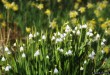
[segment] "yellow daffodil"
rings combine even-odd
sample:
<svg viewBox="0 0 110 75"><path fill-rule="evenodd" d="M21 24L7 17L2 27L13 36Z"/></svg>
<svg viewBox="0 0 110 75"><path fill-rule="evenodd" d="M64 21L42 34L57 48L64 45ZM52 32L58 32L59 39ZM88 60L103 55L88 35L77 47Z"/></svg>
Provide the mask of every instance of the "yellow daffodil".
<svg viewBox="0 0 110 75"><path fill-rule="evenodd" d="M85 12L85 7L80 7L79 10L82 14L83 13Z"/></svg>
<svg viewBox="0 0 110 75"><path fill-rule="evenodd" d="M30 33L31 29L32 28L26 27L26 32Z"/></svg>
<svg viewBox="0 0 110 75"><path fill-rule="evenodd" d="M42 9L44 8L44 5L42 4L38 4L37 8L41 10Z"/></svg>
<svg viewBox="0 0 110 75"><path fill-rule="evenodd" d="M3 19L3 15L4 14L0 13L0 19Z"/></svg>
<svg viewBox="0 0 110 75"><path fill-rule="evenodd" d="M51 14L51 10L49 9L48 8L45 12L46 15L50 16Z"/></svg>
<svg viewBox="0 0 110 75"><path fill-rule="evenodd" d="M77 1L74 6L74 9L78 9L79 7L79 3Z"/></svg>
<svg viewBox="0 0 110 75"><path fill-rule="evenodd" d="M108 54L109 52L109 48L110 47L106 46L104 48L105 53Z"/></svg>
<svg viewBox="0 0 110 75"><path fill-rule="evenodd" d="M78 14L78 12L76 11L70 11L69 15L71 19L72 18L75 18Z"/></svg>
<svg viewBox="0 0 110 75"><path fill-rule="evenodd" d="M88 9L93 8L93 4L92 3L88 3L87 6Z"/></svg>
<svg viewBox="0 0 110 75"><path fill-rule="evenodd" d="M95 13L96 17L99 17L100 16L100 12L97 8L95 11L94 9L94 15Z"/></svg>
<svg viewBox="0 0 110 75"><path fill-rule="evenodd" d="M50 23L50 27L53 29L56 28L57 24L55 20L54 20Z"/></svg>
<svg viewBox="0 0 110 75"><path fill-rule="evenodd" d="M2 27L6 27L6 22L4 21L1 23Z"/></svg>
<svg viewBox="0 0 110 75"><path fill-rule="evenodd" d="M99 18L98 19L99 22L103 22L104 20L105 19L101 17Z"/></svg>
<svg viewBox="0 0 110 75"><path fill-rule="evenodd" d="M58 4L59 3L63 0L57 0Z"/></svg>
<svg viewBox="0 0 110 75"><path fill-rule="evenodd" d="M83 1L81 0L77 0L77 2L81 3Z"/></svg>

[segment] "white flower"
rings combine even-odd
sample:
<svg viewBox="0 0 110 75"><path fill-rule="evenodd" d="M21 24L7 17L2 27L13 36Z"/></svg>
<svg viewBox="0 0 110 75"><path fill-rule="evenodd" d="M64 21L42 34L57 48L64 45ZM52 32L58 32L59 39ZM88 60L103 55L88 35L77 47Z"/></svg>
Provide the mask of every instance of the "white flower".
<svg viewBox="0 0 110 75"><path fill-rule="evenodd" d="M106 42L106 38L105 40L103 37L102 42Z"/></svg>
<svg viewBox="0 0 110 75"><path fill-rule="evenodd" d="M44 36L43 34L42 39L45 40L46 38L45 34Z"/></svg>
<svg viewBox="0 0 110 75"><path fill-rule="evenodd" d="M101 45L104 46L106 44L103 42L101 42Z"/></svg>
<svg viewBox="0 0 110 75"><path fill-rule="evenodd" d="M26 57L25 53L23 53L22 56L24 59Z"/></svg>
<svg viewBox="0 0 110 75"><path fill-rule="evenodd" d="M5 71L9 71L11 68L11 66L9 64L7 67L6 65Z"/></svg>
<svg viewBox="0 0 110 75"><path fill-rule="evenodd" d="M88 62L85 60L84 63L85 64Z"/></svg>
<svg viewBox="0 0 110 75"><path fill-rule="evenodd" d="M79 35L80 35L80 30L77 30L76 34Z"/></svg>
<svg viewBox="0 0 110 75"><path fill-rule="evenodd" d="M46 58L49 59L49 56L47 54Z"/></svg>
<svg viewBox="0 0 110 75"><path fill-rule="evenodd" d="M34 54L34 56L36 56L40 55L40 53L38 49Z"/></svg>
<svg viewBox="0 0 110 75"><path fill-rule="evenodd" d="M57 48L58 51L63 52L63 49Z"/></svg>
<svg viewBox="0 0 110 75"><path fill-rule="evenodd" d="M54 37L53 35L51 40L55 40L55 35Z"/></svg>
<svg viewBox="0 0 110 75"><path fill-rule="evenodd" d="M83 70L85 68L81 67L80 66L80 70Z"/></svg>
<svg viewBox="0 0 110 75"><path fill-rule="evenodd" d="M59 37L61 34L59 31L58 33Z"/></svg>
<svg viewBox="0 0 110 75"><path fill-rule="evenodd" d="M102 54L104 54L106 52L103 50L101 50Z"/></svg>
<svg viewBox="0 0 110 75"><path fill-rule="evenodd" d="M68 55L72 55L72 51L71 50L67 50L69 51L64 54Z"/></svg>
<svg viewBox="0 0 110 75"><path fill-rule="evenodd" d="M24 51L24 49L22 45L20 48L20 52Z"/></svg>
<svg viewBox="0 0 110 75"><path fill-rule="evenodd" d="M5 47L5 51L9 51L8 47Z"/></svg>
<svg viewBox="0 0 110 75"><path fill-rule="evenodd" d="M71 30L71 29L67 24L65 31L66 32L70 32Z"/></svg>
<svg viewBox="0 0 110 75"><path fill-rule="evenodd" d="M11 51L8 51L7 54L11 54Z"/></svg>
<svg viewBox="0 0 110 75"><path fill-rule="evenodd" d="M64 41L61 39L63 38L57 38L56 41L56 43Z"/></svg>
<svg viewBox="0 0 110 75"><path fill-rule="evenodd" d="M92 31L91 27L89 30L90 34Z"/></svg>
<svg viewBox="0 0 110 75"><path fill-rule="evenodd" d="M85 23L84 26L83 24L81 28L87 28L87 25Z"/></svg>
<svg viewBox="0 0 110 75"><path fill-rule="evenodd" d="M13 46L16 46L16 43L14 43Z"/></svg>
<svg viewBox="0 0 110 75"><path fill-rule="evenodd" d="M91 32L87 32L86 34L87 36L92 37L93 35L93 33Z"/></svg>
<svg viewBox="0 0 110 75"><path fill-rule="evenodd" d="M5 61L6 60L5 57L2 57L1 61Z"/></svg>
<svg viewBox="0 0 110 75"><path fill-rule="evenodd" d="M57 74L58 73L58 69L56 67L54 70L54 74Z"/></svg>
<svg viewBox="0 0 110 75"><path fill-rule="evenodd" d="M95 52L93 50L91 54L89 54L89 58L94 59Z"/></svg>
<svg viewBox="0 0 110 75"><path fill-rule="evenodd" d="M97 39L101 37L100 36L98 33L96 36Z"/></svg>
<svg viewBox="0 0 110 75"><path fill-rule="evenodd" d="M29 35L29 39L32 39L33 38L33 34L30 33Z"/></svg>
<svg viewBox="0 0 110 75"><path fill-rule="evenodd" d="M75 27L75 31L76 30L79 28Z"/></svg>
<svg viewBox="0 0 110 75"><path fill-rule="evenodd" d="M72 32L74 35L75 31L75 30L73 30Z"/></svg>

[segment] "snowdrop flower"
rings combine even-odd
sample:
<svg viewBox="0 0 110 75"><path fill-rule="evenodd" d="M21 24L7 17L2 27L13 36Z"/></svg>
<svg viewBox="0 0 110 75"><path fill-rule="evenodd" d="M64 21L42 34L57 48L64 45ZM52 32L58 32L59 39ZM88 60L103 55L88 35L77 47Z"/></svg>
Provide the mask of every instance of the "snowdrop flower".
<svg viewBox="0 0 110 75"><path fill-rule="evenodd" d="M67 50L69 51L64 54L68 55L72 55L72 51L71 50Z"/></svg>
<svg viewBox="0 0 110 75"><path fill-rule="evenodd" d="M25 53L23 53L22 56L24 59L26 57Z"/></svg>
<svg viewBox="0 0 110 75"><path fill-rule="evenodd" d="M67 34L65 33L64 33L60 35L61 38L65 38Z"/></svg>
<svg viewBox="0 0 110 75"><path fill-rule="evenodd" d="M11 68L11 66L9 64L7 67L6 65L5 71L9 71Z"/></svg>
<svg viewBox="0 0 110 75"><path fill-rule="evenodd" d="M66 32L70 32L71 30L71 29L67 24L65 31Z"/></svg>
<svg viewBox="0 0 110 75"><path fill-rule="evenodd" d="M49 56L47 54L46 58L49 59Z"/></svg>
<svg viewBox="0 0 110 75"><path fill-rule="evenodd" d="M85 68L81 67L80 66L80 70L83 70Z"/></svg>
<svg viewBox="0 0 110 75"><path fill-rule="evenodd" d="M58 51L63 52L63 49L57 48Z"/></svg>
<svg viewBox="0 0 110 75"><path fill-rule="evenodd" d="M85 64L88 62L85 60L84 63Z"/></svg>
<svg viewBox="0 0 110 75"><path fill-rule="evenodd" d="M101 46L104 46L106 44L103 42L101 42Z"/></svg>
<svg viewBox="0 0 110 75"><path fill-rule="evenodd" d="M34 54L34 56L36 56L40 55L40 53L38 49Z"/></svg>
<svg viewBox="0 0 110 75"><path fill-rule="evenodd" d="M75 30L73 30L72 33L75 34Z"/></svg>
<svg viewBox="0 0 110 75"><path fill-rule="evenodd" d="M91 54L89 54L89 58L94 59L95 52L93 50Z"/></svg>
<svg viewBox="0 0 110 75"><path fill-rule="evenodd" d="M20 52L24 51L24 49L22 45L20 48Z"/></svg>
<svg viewBox="0 0 110 75"><path fill-rule="evenodd" d="M90 34L92 31L91 27L89 30Z"/></svg>
<svg viewBox="0 0 110 75"><path fill-rule="evenodd" d="M57 74L58 73L58 69L56 67L54 70L54 74Z"/></svg>
<svg viewBox="0 0 110 75"><path fill-rule="evenodd" d="M8 51L7 54L11 54L11 51Z"/></svg>
<svg viewBox="0 0 110 75"><path fill-rule="evenodd" d="M87 32L86 34L87 36L92 37L93 35L93 33L91 32Z"/></svg>
<svg viewBox="0 0 110 75"><path fill-rule="evenodd" d="M8 47L5 47L5 51L9 51Z"/></svg>
<svg viewBox="0 0 110 75"><path fill-rule="evenodd" d="M81 26L83 27L81 28L87 28L87 25L85 24Z"/></svg>
<svg viewBox="0 0 110 75"><path fill-rule="evenodd" d="M103 50L101 50L101 53L104 54L106 52Z"/></svg>
<svg viewBox="0 0 110 75"><path fill-rule="evenodd" d="M56 43L64 41L61 39L63 38L57 38L56 41Z"/></svg>
<svg viewBox="0 0 110 75"><path fill-rule="evenodd" d="M5 61L6 60L5 57L2 57L1 61Z"/></svg>
<svg viewBox="0 0 110 75"><path fill-rule="evenodd" d="M16 46L16 43L14 43L13 46Z"/></svg>
<svg viewBox="0 0 110 75"><path fill-rule="evenodd" d="M100 36L98 33L96 36L97 39L101 37Z"/></svg>
<svg viewBox="0 0 110 75"><path fill-rule="evenodd" d="M76 34L79 35L80 35L80 30L77 30Z"/></svg>
<svg viewBox="0 0 110 75"><path fill-rule="evenodd" d="M60 32L57 33L60 37L61 33Z"/></svg>
<svg viewBox="0 0 110 75"><path fill-rule="evenodd" d="M53 35L51 40L55 40L55 35L54 37Z"/></svg>
<svg viewBox="0 0 110 75"><path fill-rule="evenodd" d="M105 40L103 37L102 42L106 42L106 38Z"/></svg>
<svg viewBox="0 0 110 75"><path fill-rule="evenodd" d="M79 28L75 27L75 31L76 30Z"/></svg>
<svg viewBox="0 0 110 75"><path fill-rule="evenodd" d="M29 39L32 39L33 38L33 34L30 33L29 35Z"/></svg>
<svg viewBox="0 0 110 75"><path fill-rule="evenodd" d="M42 39L45 40L46 38L45 34L44 36L43 34Z"/></svg>

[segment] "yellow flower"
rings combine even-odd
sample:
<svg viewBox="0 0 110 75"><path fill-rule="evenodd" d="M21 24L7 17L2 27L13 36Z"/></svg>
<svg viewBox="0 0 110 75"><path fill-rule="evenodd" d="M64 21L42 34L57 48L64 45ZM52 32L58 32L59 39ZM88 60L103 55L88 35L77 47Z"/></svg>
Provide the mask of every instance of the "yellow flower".
<svg viewBox="0 0 110 75"><path fill-rule="evenodd" d="M95 11L94 9L94 15L95 13L96 17L99 17L100 16L100 12L97 8Z"/></svg>
<svg viewBox="0 0 110 75"><path fill-rule="evenodd" d="M50 23L50 27L53 29L56 28L57 24L55 20L54 20Z"/></svg>
<svg viewBox="0 0 110 75"><path fill-rule="evenodd" d="M4 14L0 13L0 19L3 19L3 15Z"/></svg>
<svg viewBox="0 0 110 75"><path fill-rule="evenodd" d="M92 3L88 3L87 6L88 10L90 8L93 8L93 4Z"/></svg>
<svg viewBox="0 0 110 75"><path fill-rule="evenodd" d="M77 18L74 18L71 20L72 24L77 24L78 22Z"/></svg>
<svg viewBox="0 0 110 75"><path fill-rule="evenodd" d="M62 2L60 1L62 0L57 0L58 3Z"/></svg>
<svg viewBox="0 0 110 75"><path fill-rule="evenodd" d="M101 25L102 30L103 29L106 29L108 25L104 23L104 24Z"/></svg>
<svg viewBox="0 0 110 75"><path fill-rule="evenodd" d="M2 27L6 27L6 22L4 21L1 23Z"/></svg>
<svg viewBox="0 0 110 75"><path fill-rule="evenodd" d="M26 27L26 32L30 33L31 29L32 28Z"/></svg>
<svg viewBox="0 0 110 75"><path fill-rule="evenodd" d="M18 5L15 4L15 2L12 2L11 5L13 10L16 11L18 10Z"/></svg>
<svg viewBox="0 0 110 75"><path fill-rule="evenodd" d="M98 3L98 8L101 10L107 7L108 1L103 1Z"/></svg>
<svg viewBox="0 0 110 75"><path fill-rule="evenodd" d="M36 8L36 4L33 2L32 1L31 6L35 6Z"/></svg>
<svg viewBox="0 0 110 75"><path fill-rule="evenodd" d="M82 14L83 13L85 12L85 7L80 7L79 10Z"/></svg>
<svg viewBox="0 0 110 75"><path fill-rule="evenodd" d="M75 18L78 14L78 12L76 11L70 11L69 15L71 19L72 18Z"/></svg>
<svg viewBox="0 0 110 75"><path fill-rule="evenodd" d="M106 54L110 53L109 52L109 48L110 47L106 46L103 48Z"/></svg>
<svg viewBox="0 0 110 75"><path fill-rule="evenodd" d="M99 22L103 22L104 20L105 19L101 17L99 18L98 19Z"/></svg>
<svg viewBox="0 0 110 75"><path fill-rule="evenodd" d="M79 3L76 2L74 6L74 9L78 9L79 7Z"/></svg>
<svg viewBox="0 0 110 75"><path fill-rule="evenodd" d="M83 1L81 0L77 0L77 2L81 3Z"/></svg>
<svg viewBox="0 0 110 75"><path fill-rule="evenodd" d="M45 12L46 15L50 16L51 14L50 8L49 10L48 8Z"/></svg>
<svg viewBox="0 0 110 75"><path fill-rule="evenodd" d="M90 27L92 29L94 29L96 25L96 21L93 19L87 22L89 23L87 24L89 28Z"/></svg>
<svg viewBox="0 0 110 75"><path fill-rule="evenodd" d="M7 9L11 9L12 7L12 5L11 4L7 2L7 3L4 4L5 8Z"/></svg>
<svg viewBox="0 0 110 75"><path fill-rule="evenodd" d="M39 10L40 8L40 10L44 8L44 5L43 4L39 4L37 7Z"/></svg>

